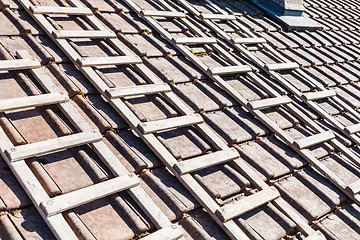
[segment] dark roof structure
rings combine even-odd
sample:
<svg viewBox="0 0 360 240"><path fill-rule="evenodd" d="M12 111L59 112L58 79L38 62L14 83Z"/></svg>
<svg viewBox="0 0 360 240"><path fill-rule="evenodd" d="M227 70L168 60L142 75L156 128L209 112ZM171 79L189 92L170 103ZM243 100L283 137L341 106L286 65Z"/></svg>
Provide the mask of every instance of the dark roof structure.
<svg viewBox="0 0 360 240"><path fill-rule="evenodd" d="M264 239L349 240L360 239L360 61L360 0L305 0L303 17L317 23L321 28L293 30L252 2L247 0L25 0L0 0L0 239L66 239L114 240L137 239L147 240L170 239L194 240L205 239Z"/></svg>

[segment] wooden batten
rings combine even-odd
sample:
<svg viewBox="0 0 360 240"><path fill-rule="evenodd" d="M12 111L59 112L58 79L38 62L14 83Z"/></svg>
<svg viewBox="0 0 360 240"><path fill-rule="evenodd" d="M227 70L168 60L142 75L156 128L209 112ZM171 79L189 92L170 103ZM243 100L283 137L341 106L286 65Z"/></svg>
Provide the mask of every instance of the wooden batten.
<svg viewBox="0 0 360 240"><path fill-rule="evenodd" d="M253 38L245 37L243 38L232 38L231 41L233 44L259 44L266 43L266 40L263 38L259 38L255 37Z"/></svg>
<svg viewBox="0 0 360 240"><path fill-rule="evenodd" d="M265 67L268 71L276 71L287 70L291 70L299 68L299 65L297 63L293 62L289 62L287 63L282 63L270 64L266 64Z"/></svg>
<svg viewBox="0 0 360 240"><path fill-rule="evenodd" d="M1 60L0 63L0 71L5 71L20 70L37 68L41 67L41 63L38 60L34 59L16 59L14 60Z"/></svg>
<svg viewBox="0 0 360 240"><path fill-rule="evenodd" d="M56 30L51 33L53 34L55 38L61 39L74 38L85 38L96 39L101 38L99 39L106 38L117 38L116 33L110 31L90 30L84 30L80 31L72 30Z"/></svg>
<svg viewBox="0 0 360 240"><path fill-rule="evenodd" d="M326 240L326 237L318 230L316 231L312 234L306 237L304 240Z"/></svg>
<svg viewBox="0 0 360 240"><path fill-rule="evenodd" d="M64 93L47 93L49 94L44 94L32 96L23 97L0 100L0 112L1 112L20 109L30 107L35 107L61 103L68 101L69 99L68 95Z"/></svg>
<svg viewBox="0 0 360 240"><path fill-rule="evenodd" d="M332 97L336 96L336 92L332 90L322 90L324 91L313 92L307 93L303 95L302 96L303 99L307 101L310 101L322 99L330 97Z"/></svg>
<svg viewBox="0 0 360 240"><path fill-rule="evenodd" d="M270 187L265 189L264 189L250 196L245 197L240 200L229 203L217 210L216 211L216 215L224 222L228 221L245 213L249 211L265 204L279 197L280 197L280 193L278 191L275 187Z"/></svg>
<svg viewBox="0 0 360 240"><path fill-rule="evenodd" d="M93 14L91 10L87 8L67 7L60 7L40 6L30 6L30 11L34 14L57 14L76 15L91 15Z"/></svg>
<svg viewBox="0 0 360 240"><path fill-rule="evenodd" d="M212 68L208 68L208 70L211 74L216 75L232 75L240 73L249 72L253 71L252 70L252 68L248 65L240 65L236 66L228 66Z"/></svg>
<svg viewBox="0 0 360 240"><path fill-rule="evenodd" d="M216 44L217 42L218 41L214 38L208 37L181 37L177 38L173 38L173 41L177 44L183 44L187 45L196 44Z"/></svg>
<svg viewBox="0 0 360 240"><path fill-rule="evenodd" d="M138 129L144 134L154 133L157 132L167 130L174 128L184 127L186 126L198 124L204 122L204 121L200 114L192 114L194 115L189 115L177 117L158 120L149 122L141 123L138 125Z"/></svg>
<svg viewBox="0 0 360 240"><path fill-rule="evenodd" d="M183 233L179 225L171 225L171 226L163 228L149 235L142 238L140 239L145 240L157 240L161 239L172 240L180 239L183 235Z"/></svg>
<svg viewBox="0 0 360 240"><path fill-rule="evenodd" d="M186 16L186 14L182 12L164 11L158 11L146 10L142 10L141 13L144 16L159 17L163 17L180 18L185 18Z"/></svg>
<svg viewBox="0 0 360 240"><path fill-rule="evenodd" d="M151 84L141 85L129 87L115 88L111 88L105 91L106 95L112 98L124 97L128 96L145 95L154 94L158 93L171 92L171 88L168 84L164 83L165 84Z"/></svg>
<svg viewBox="0 0 360 240"><path fill-rule="evenodd" d="M234 15L222 14L201 14L200 17L202 19L220 20L236 20L236 17Z"/></svg>
<svg viewBox="0 0 360 240"><path fill-rule="evenodd" d="M101 198L136 186L140 184L138 177L134 174L130 173L130 174L123 176L118 177L105 181L77 190L61 195L52 198L48 200L41 203L40 206L41 208L48 217L65 211L87 203Z"/></svg>
<svg viewBox="0 0 360 240"><path fill-rule="evenodd" d="M305 138L294 141L293 145L294 144L296 148L301 149L307 148L333 139L336 137L332 131L325 131L327 132L322 132Z"/></svg>
<svg viewBox="0 0 360 240"><path fill-rule="evenodd" d="M281 96L279 97L271 98L259 100L252 101L247 104L247 106L254 110L271 107L287 104L291 103L291 99L289 97L285 96Z"/></svg>
<svg viewBox="0 0 360 240"><path fill-rule="evenodd" d="M180 162L174 165L175 170L181 175L189 173L209 167L220 164L225 162L230 161L239 157L239 153L234 149L232 148L228 148L230 149L221 150L214 153L212 153L197 157L187 160Z"/></svg>
<svg viewBox="0 0 360 240"><path fill-rule="evenodd" d="M102 137L101 133L95 130L91 130L93 131L88 131L74 134L52 139L39 142L22 145L14 147L10 149L5 150L5 153L12 162L14 161L23 160L27 158L33 157L65 149L99 141L101 141Z"/></svg>
<svg viewBox="0 0 360 240"><path fill-rule="evenodd" d="M78 59L77 58L77 63L82 67L98 66L111 65L122 65L137 64L142 63L142 59L136 56L112 56L110 57L89 57Z"/></svg>

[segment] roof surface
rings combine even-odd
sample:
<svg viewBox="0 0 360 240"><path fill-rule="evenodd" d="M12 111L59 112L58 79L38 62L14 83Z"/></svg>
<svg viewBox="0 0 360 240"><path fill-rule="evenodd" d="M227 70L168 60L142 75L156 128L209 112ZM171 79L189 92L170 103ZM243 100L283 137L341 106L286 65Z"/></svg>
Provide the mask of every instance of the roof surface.
<svg viewBox="0 0 360 240"><path fill-rule="evenodd" d="M0 193L0 239L7 239L195 239L360 239L360 141L360 46L359 1L305 1L306 15L324 27L317 31L290 32L249 1L89 0L0 0Z"/></svg>

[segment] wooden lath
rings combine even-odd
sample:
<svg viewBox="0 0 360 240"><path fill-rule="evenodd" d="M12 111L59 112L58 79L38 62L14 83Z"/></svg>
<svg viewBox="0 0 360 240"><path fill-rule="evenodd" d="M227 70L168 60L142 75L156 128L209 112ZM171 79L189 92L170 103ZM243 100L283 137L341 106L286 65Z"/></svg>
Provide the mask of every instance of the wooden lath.
<svg viewBox="0 0 360 240"><path fill-rule="evenodd" d="M183 44L177 44L173 37L157 23L156 19L149 16L143 16L146 22L152 26L157 31L168 41L171 43L192 62L210 77L213 79L215 78L217 83L221 86L226 88L230 94L246 107L247 101L238 94L234 89L228 88L228 84L219 77L215 76L208 71L208 67L197 59L197 57L191 53L189 51ZM207 209L209 213L223 228L229 235L231 237L235 239L245 235L238 228L235 228L234 222L230 220L225 223L219 223L219 220L214 212L209 209L209 202L204 202L203 200L205 196L199 194L198 189L194 193L194 187L185 185L194 196ZM281 208L285 209L290 212L290 218L294 220L301 231L307 236L315 232L301 220L293 210L292 212L283 200L280 204L276 204ZM215 51L219 52L234 65L242 65L234 58L216 44L210 44L206 41L205 44L209 44L209 46L214 48ZM136 5L136 4L128 0L123 1L136 12L138 13L143 10ZM163 1L156 1L167 11L176 12ZM179 21L192 30L197 29L185 19L181 18ZM196 36L202 39L208 36L198 30L194 32ZM253 175L251 170L247 169L251 180L252 179L257 178ZM232 161L237 164L240 169L244 168L244 166L240 164L238 160ZM259 188L266 188L265 183L264 184L257 182ZM201 41L192 41L195 43L199 43ZM156 152L156 149L152 149ZM274 201L280 202L280 201L275 200ZM182 176L183 178L186 174Z"/></svg>
<svg viewBox="0 0 360 240"><path fill-rule="evenodd" d="M190 174L179 175L172 166L178 162L153 134L143 134L138 130L137 126L141 123L131 110L126 106L122 100L118 98L112 99L107 96L105 92L108 88L101 79L91 67L80 67L80 69L99 91L109 102L137 133L170 169L173 173L209 212L220 225L235 239L249 239L233 221L228 221L224 223L216 217L215 212L219 207L217 203L210 196ZM76 51L65 41L62 39L57 39L51 34L53 30L52 26L48 24L42 16L37 15L33 17L39 22L45 31L58 45L74 63L80 57ZM219 150L224 150L228 148L225 143L220 140L204 123L198 123L194 126ZM174 92L165 92L163 94L171 104L185 116L194 114L175 96ZM160 84L159 80L146 68L141 64L137 64L133 67L141 72L146 79L153 84ZM124 55L130 55L131 53L126 52L115 39L108 39L117 50ZM96 20L91 17L93 16L84 16L89 21L91 21L92 25L96 25L99 31L101 29L100 24L97 25ZM25 8L29 9L26 0L23 0L22 3ZM71 1L74 7L79 7L75 1ZM235 165L240 167L241 163L234 161ZM262 187L267 187L267 184L261 183ZM254 176L254 173L248 173ZM229 161L233 159L230 157ZM146 212L148 210L142 209Z"/></svg>
<svg viewBox="0 0 360 240"><path fill-rule="evenodd" d="M115 178L98 184L50 199L39 182L24 161L11 162L4 150L9 148L12 152L15 149L27 154L31 151L34 152L37 148L33 144L42 144L43 142L14 147L8 139L1 127L0 130L0 152L6 161L24 189L27 193L37 209L54 234L59 239L78 239L63 217L60 212L83 204L119 191L126 190L134 199L147 215L160 230L154 232L154 236L166 234L169 239L177 239L182 236L182 232L177 225L172 225L165 215L150 198L140 186L138 178L133 174L129 174L124 166L119 162L117 158L105 144L100 133L96 131L92 131L88 124L69 102L61 102L56 105L80 133L63 137L67 139L60 144L48 144L48 148L39 148L43 153L45 150L54 151L54 147L59 148L72 147L75 142L76 145L83 144L89 144L110 170L114 174ZM29 71L47 93L44 95L51 95L58 92L58 87L48 77L42 69L31 69ZM19 58L29 58L29 53L22 51L17 52ZM74 141L74 136L78 136L81 142ZM44 141L46 142L57 141L58 139ZM26 147L28 151L21 149ZM93 135L94 137L88 135Z"/></svg>
<svg viewBox="0 0 360 240"><path fill-rule="evenodd" d="M281 60L286 63L268 65L264 63L240 44L237 44L235 40L224 31L213 21L206 19L202 19L202 21L222 38L230 44L259 67L268 73L271 77L277 81L294 95L303 101L308 106L319 114L336 128L347 136L358 145L360 145L360 138L355 134L348 130L343 124L338 121L316 103L310 100L317 100L314 98L329 98L352 115L356 119L360 121L360 113L351 108L350 106L336 96L333 91L326 89L324 86L308 75L295 63L288 62L288 60L281 54L266 43L259 43L274 57ZM288 82L279 74L275 71L287 70L285 69L291 69L301 77L314 84L319 92L303 94L295 87L290 83ZM334 147L340 151L345 151L350 160L360 167L360 159L340 145L340 142L334 140L330 142ZM255 34L240 23L241 21L238 15L236 20L229 20L233 25L252 38L258 38ZM195 16L200 18L200 13L187 2L183 0L179 0L179 3ZM216 14L228 14L223 10L209 0L206 0L207 4L211 5L212 9L216 9Z"/></svg>
<svg viewBox="0 0 360 240"><path fill-rule="evenodd" d="M247 50L240 44L236 44L228 34L220 28L217 24L210 20L200 18L200 13L187 2L183 0L178 1L183 7L201 20L222 38L232 45L239 51L261 68L293 94L304 102L332 124L336 128L340 130L356 143L360 144L359 138L354 134L349 134L346 128L316 103L310 99L316 100L323 97L331 99L353 115L356 119L360 120L360 114L347 105L337 97L333 95L333 91L329 91L323 86L299 69L296 63L290 63L285 57L265 43L261 43L263 47L271 53L275 57L285 62L272 68L261 61ZM256 110L250 112L255 115L258 119L268 127L311 164L312 164L327 178L342 191L346 194L356 203L360 206L360 197L354 194L346 188L346 184L305 149L299 149L294 140L290 137L262 113ZM291 69L304 78L312 82L317 88L319 92L313 94L309 94L309 102L306 96L300 92L275 71ZM289 104L282 105L318 134L322 134L326 131L293 105ZM332 138L326 139L329 143L351 160L355 165L360 166L360 159L356 155L337 140ZM273 97L280 97L280 95L260 79L251 73L246 74L263 89ZM233 24L239 28L250 37L258 37L253 33L244 27L236 20L229 20ZM214 4L209 0L205 1L218 11L215 13L227 13ZM234 90L229 86L223 89L236 99L236 95L233 95ZM221 80L212 78L216 81ZM196 65L201 68L200 64ZM286 65L292 66L291 68Z"/></svg>
<svg viewBox="0 0 360 240"><path fill-rule="evenodd" d="M65 102L69 100L69 97L64 93L48 93L50 94L45 94L33 96L22 97L7 99L0 100L0 112L2 112L21 109L24 108L43 106L55 104Z"/></svg>
<svg viewBox="0 0 360 240"><path fill-rule="evenodd" d="M56 38L52 33L56 30L50 23L44 15L38 14L32 14L30 7L34 5L27 0L22 0L21 3L28 13L33 17L46 33L64 52L74 64L77 64L86 77L90 80L103 96L113 105L115 109L119 110L124 107L128 109L126 105L118 99L111 100L106 97L105 91L108 87L90 66L97 65L96 63L86 64L83 67L80 60L84 59L79 54L69 43L66 39L62 39ZM159 230L154 232L154 238L149 235L148 239L156 239L156 236L160 236L164 234L170 239L178 239L182 237L182 232L178 226L172 224L166 216L139 185L128 189L127 191L153 223ZM122 176L128 174L127 170L124 167L118 160L116 156L108 149L102 141L89 144L104 162L115 176ZM39 199L35 204L46 222L57 238L62 239L76 239L68 225L64 226L52 221L55 217L58 218L59 214L47 217L38 205L48 199ZM132 61L126 63L122 60L120 64L137 64L143 62L137 57L120 44L119 40L115 38L107 38L111 45L121 54ZM66 116L70 118L72 123L77 127L81 129L89 127L81 116L75 116L69 112L72 108L68 105L61 104L60 106ZM96 30L103 31L109 31L92 15L85 15L86 18ZM38 72L33 72L44 84L43 88L51 93L56 87L48 81L45 83L44 75ZM83 7L80 3L75 0L70 2L73 7L78 8ZM104 60L101 65L116 64L120 61L110 62ZM143 69L143 66L136 66L136 68ZM143 75L152 76L148 72ZM174 100L169 101L180 102L178 99ZM71 110L74 114L77 111Z"/></svg>
<svg viewBox="0 0 360 240"><path fill-rule="evenodd" d="M346 189L346 184L320 162L306 149L299 149L293 144L294 140L291 138L274 123L259 111L255 110L250 112L255 116L275 133L280 136L283 140L309 162L314 165L320 172L357 203L359 203L358 197L354 195ZM182 46L177 44L172 41L172 37L170 33L167 32L153 19L146 16L145 20L165 38L171 43L192 62L204 72L219 85L232 96L242 105L246 105L246 101L242 97L238 95L236 91L230 87L220 78L209 74L207 71L207 66L201 62L187 49ZM319 126L291 104L287 104L283 106L287 109L316 132L321 133L326 131ZM348 149L335 139L332 139L328 141L338 150L355 162L358 162L358 157ZM259 66L272 74L274 73L265 68L265 64L263 63L247 51L240 45L239 48L242 52ZM259 83L262 87L266 86L265 90L270 93L274 97L278 97L277 93L259 79L255 79L258 85ZM135 12L138 8L133 2L126 0L126 2ZM165 8L168 6L163 1L157 0L166 10L170 10L172 8ZM197 31L198 37L207 37L201 31ZM285 58L277 55L278 58L286 62ZM209 45L218 51L218 46ZM214 29L221 29L213 24ZM298 67L295 63L291 69ZM220 33L222 38L226 33ZM268 50L273 53L273 48ZM302 232L306 235L310 233ZM194 30L193 26L189 29ZM178 20L183 23L182 19ZM185 1L179 1L182 3ZM227 58L231 60L231 57Z"/></svg>
<svg viewBox="0 0 360 240"><path fill-rule="evenodd" d="M189 173L180 175L174 167L178 162L153 134L143 134L138 127L141 122L131 110L126 105L121 99L117 98L112 99L106 94L107 86L97 74L94 70L91 65L85 66L78 64L79 68L100 93L127 122L164 163L209 213L213 218L227 233L232 239L249 239L246 235L233 220L224 222L216 215L216 211L219 210L219 206L211 197ZM276 133L276 130L286 140L288 144L294 142L281 132L278 127L259 110L252 110L247 107L247 101L237 92L233 89L219 76L214 75L208 71L208 67L197 59L187 48L184 44L210 44L212 48L228 61L234 66L243 66L238 60L228 53L215 42L211 40L212 44L203 40L209 36L194 27L186 18L177 18L187 24L193 32L195 28L195 35L200 40L196 40L193 36L191 40L187 39L181 44L177 44L173 37L159 25L154 17L142 15L144 19L168 41L178 48L181 52L212 79L215 81L241 104L257 117ZM32 15L44 30L65 53L73 63L78 63L76 59L82 59L79 55L65 39L56 39L51 33L55 30L43 15ZM285 212L294 221L301 232L306 236L310 236L315 233L287 203L280 198L274 198L269 204L273 204L277 207ZM260 191L268 189L268 185L258 178L256 174L239 159L235 159L229 158L240 172L242 172ZM204 123L196 123L194 126L212 143L217 150L222 151L229 149ZM184 116L193 114L175 95L173 92L163 92L164 97ZM140 63L133 66L146 80L152 84L158 84L162 83L142 64ZM121 44L117 39L105 39L121 54L127 56L131 55ZM92 24L98 30L107 30L97 20L93 15L85 15L84 18ZM154 215L150 214L150 218L156 223L159 228L168 228L171 225L165 220L154 219ZM140 17L143 10L131 1L125 1ZM26 0L21 0L22 5L28 11L31 4ZM74 7L81 7L81 4L75 0L69 2ZM162 1L158 1L165 6L166 11L176 12ZM316 163L312 155L308 155L312 162ZM143 206L144 212L148 213L149 209ZM306 151L302 150L304 155L309 153ZM290 103L286 107L293 107ZM322 169L324 173L327 169ZM280 97L274 95L271 97ZM97 154L103 154L101 151ZM158 233L163 230L159 229Z"/></svg>

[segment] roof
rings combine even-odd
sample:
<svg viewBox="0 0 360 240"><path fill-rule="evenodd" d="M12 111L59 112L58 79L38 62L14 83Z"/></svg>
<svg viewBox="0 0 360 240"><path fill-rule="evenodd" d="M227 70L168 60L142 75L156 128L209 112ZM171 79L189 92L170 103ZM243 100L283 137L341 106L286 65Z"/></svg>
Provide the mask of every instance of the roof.
<svg viewBox="0 0 360 240"><path fill-rule="evenodd" d="M359 149L360 115L359 11L358 1L304 1L305 15L323 26L320 31L289 31L250 1L88 0L53 1L49 0L0 0L0 202L0 239L271 239L358 239L360 231L360 153Z"/></svg>

